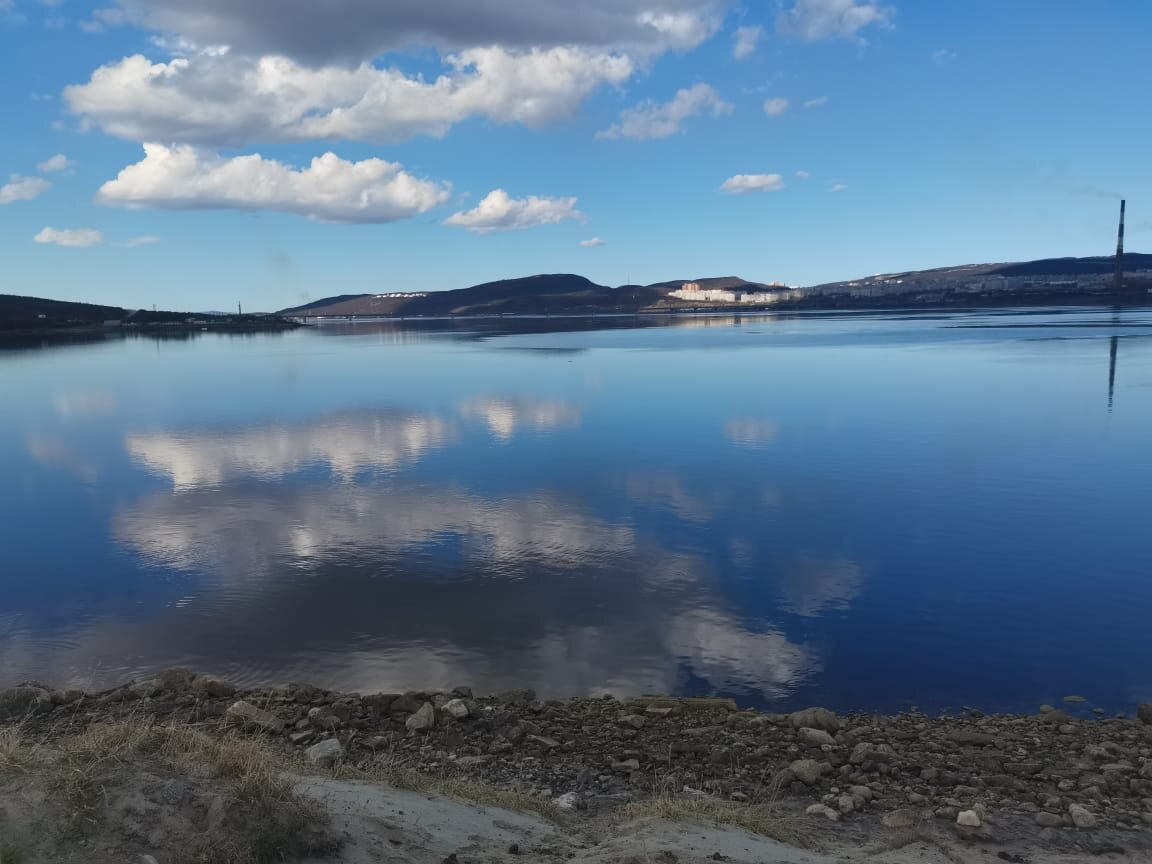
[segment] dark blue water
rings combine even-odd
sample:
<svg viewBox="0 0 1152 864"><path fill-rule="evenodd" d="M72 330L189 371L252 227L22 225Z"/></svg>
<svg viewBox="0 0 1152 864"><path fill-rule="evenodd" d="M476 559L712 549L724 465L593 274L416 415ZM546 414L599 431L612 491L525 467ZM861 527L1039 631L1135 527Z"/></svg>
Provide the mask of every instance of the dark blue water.
<svg viewBox="0 0 1152 864"><path fill-rule="evenodd" d="M1075 692L1112 712L1152 698L1152 312L1065 311L976 315L425 322L322 327L283 335L126 340L0 353L0 679L95 686L169 665L188 665L250 684L303 680L364 692L469 685L484 690L527 685L549 695L656 692L719 693L778 708L821 703L837 709L1031 709Z"/></svg>

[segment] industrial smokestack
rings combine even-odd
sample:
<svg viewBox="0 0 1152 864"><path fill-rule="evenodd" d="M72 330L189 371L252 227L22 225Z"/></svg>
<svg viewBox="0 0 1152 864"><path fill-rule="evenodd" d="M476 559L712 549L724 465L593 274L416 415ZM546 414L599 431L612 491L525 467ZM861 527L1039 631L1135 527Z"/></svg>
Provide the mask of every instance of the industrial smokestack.
<svg viewBox="0 0 1152 864"><path fill-rule="evenodd" d="M1115 282L1115 291L1120 292L1123 287L1123 267L1124 245L1125 222L1126 200L1122 199L1121 204L1116 257Z"/></svg>

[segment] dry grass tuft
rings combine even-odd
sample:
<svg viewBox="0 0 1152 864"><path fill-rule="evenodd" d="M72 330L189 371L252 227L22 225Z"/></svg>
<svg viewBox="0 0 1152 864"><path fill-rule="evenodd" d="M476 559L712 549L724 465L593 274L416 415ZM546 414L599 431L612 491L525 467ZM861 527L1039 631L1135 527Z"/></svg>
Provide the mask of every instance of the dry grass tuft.
<svg viewBox="0 0 1152 864"><path fill-rule="evenodd" d="M0 773L19 773L39 780L66 816L58 823L63 841L75 839L101 827L110 794L122 780L143 769L167 776L214 778L227 800L221 830L208 832L180 854L179 864L268 864L332 849L322 830L327 819L319 806L296 795L292 779L283 774L285 759L261 741L234 733L212 735L195 728L161 726L147 719L134 722L96 723L73 734L37 741L19 727L0 728Z"/></svg>
<svg viewBox="0 0 1152 864"><path fill-rule="evenodd" d="M776 806L743 804L705 797L685 798L666 796L659 796L627 804L621 811L621 816L624 821L652 818L676 822L689 821L736 827L792 846L803 847L807 844L792 818L780 814Z"/></svg>
<svg viewBox="0 0 1152 864"><path fill-rule="evenodd" d="M549 800L513 790L498 788L447 772L439 775L428 775L386 760L365 769L342 765L334 773L338 778L380 783L398 789L439 796L464 803L480 806L535 813L549 819L555 819L559 809Z"/></svg>

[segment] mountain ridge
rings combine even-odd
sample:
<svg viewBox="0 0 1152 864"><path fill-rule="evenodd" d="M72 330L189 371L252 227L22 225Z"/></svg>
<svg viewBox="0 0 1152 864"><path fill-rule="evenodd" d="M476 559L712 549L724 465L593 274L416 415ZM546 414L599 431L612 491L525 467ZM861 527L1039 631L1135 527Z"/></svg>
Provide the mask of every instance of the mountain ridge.
<svg viewBox="0 0 1152 864"><path fill-rule="evenodd" d="M302 317L346 317L638 312L699 308L701 303L668 297L686 283L696 283L701 289L752 292L779 290L781 286L749 281L737 276L705 277L609 287L575 274L542 274L487 282L465 288L423 293L339 295L280 310L279 315ZM1041 291L1073 298L1079 290L1086 295L1099 295L1110 289L1116 259L1111 256L1036 259L1032 261L971 264L883 274L802 288L803 298L786 300L788 305L828 305L839 301L851 306L862 301L923 296L922 302L946 301L951 295L967 301L993 292L1000 300L1027 291L1033 298ZM1152 281L1152 254L1130 253L1125 256L1125 271L1139 273L1134 282ZM1041 278L1035 286L1029 281Z"/></svg>

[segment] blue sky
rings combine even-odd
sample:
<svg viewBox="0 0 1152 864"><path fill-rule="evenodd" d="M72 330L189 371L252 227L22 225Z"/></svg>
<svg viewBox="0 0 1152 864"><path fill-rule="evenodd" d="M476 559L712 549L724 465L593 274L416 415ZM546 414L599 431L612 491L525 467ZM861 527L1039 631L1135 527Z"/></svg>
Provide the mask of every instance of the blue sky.
<svg viewBox="0 0 1152 864"><path fill-rule="evenodd" d="M130 306L273 309L337 293L444 289L539 272L578 272L606 285L730 274L802 285L896 269L1110 252L1120 194L1129 198L1129 247L1152 252L1152 66L1142 61L1152 26L1152 6L1140 0L933 3L926 0L786 0L745 4L715 0L506 0L486 6L457 0L335 0L321 16L309 0L110 0L106 7L71 0L0 0L0 91L5 133L0 138L0 291Z"/></svg>

